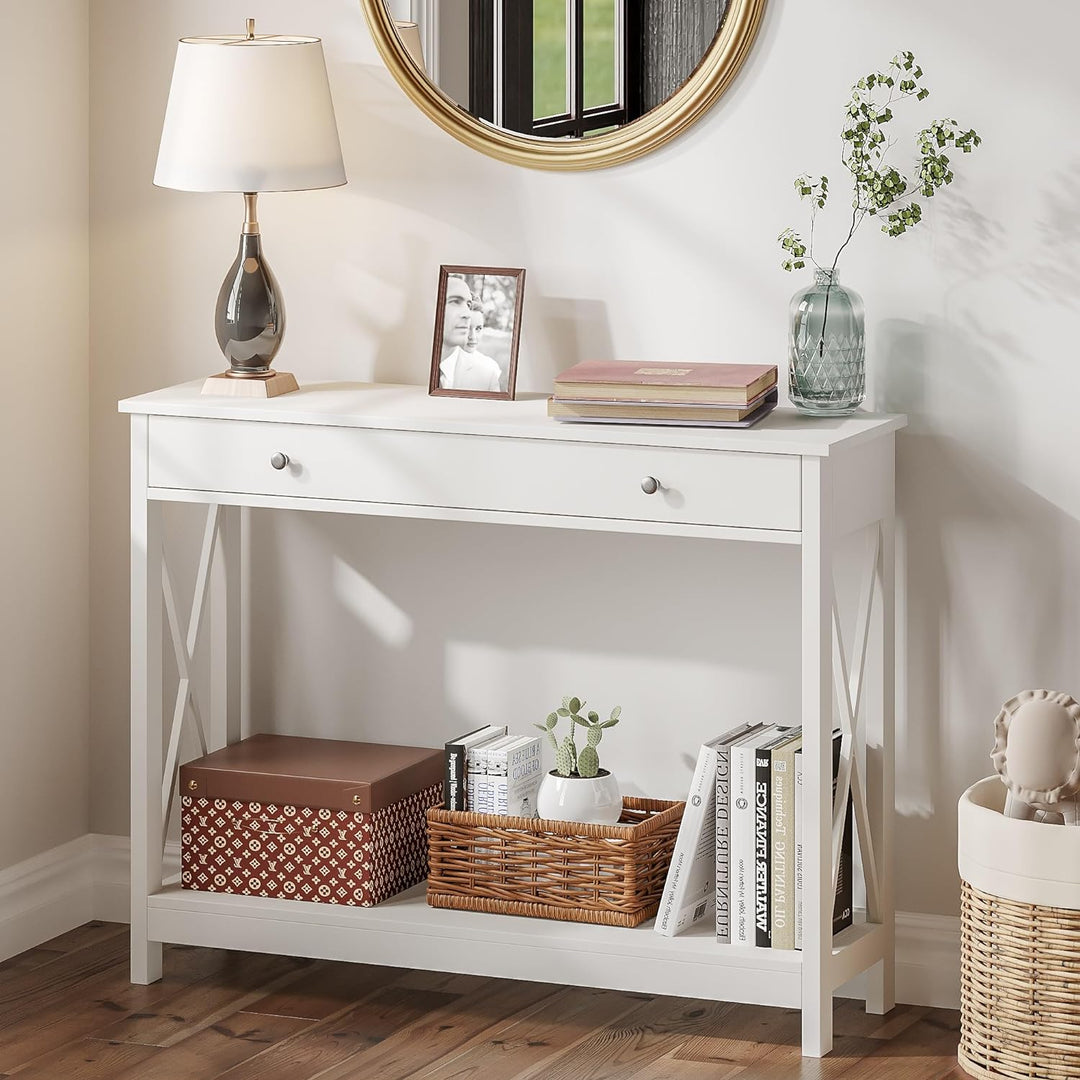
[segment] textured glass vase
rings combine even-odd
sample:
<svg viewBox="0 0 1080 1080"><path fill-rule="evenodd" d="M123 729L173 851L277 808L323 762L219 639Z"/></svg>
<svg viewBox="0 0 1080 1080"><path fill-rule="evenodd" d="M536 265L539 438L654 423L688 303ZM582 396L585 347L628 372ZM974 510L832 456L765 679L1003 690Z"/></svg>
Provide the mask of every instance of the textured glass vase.
<svg viewBox="0 0 1080 1080"><path fill-rule="evenodd" d="M819 416L842 416L855 411L865 398L865 365L864 310L862 299L856 292L840 285L834 270L816 269L813 283L796 293L791 302L789 332L789 399L804 414Z"/></svg>

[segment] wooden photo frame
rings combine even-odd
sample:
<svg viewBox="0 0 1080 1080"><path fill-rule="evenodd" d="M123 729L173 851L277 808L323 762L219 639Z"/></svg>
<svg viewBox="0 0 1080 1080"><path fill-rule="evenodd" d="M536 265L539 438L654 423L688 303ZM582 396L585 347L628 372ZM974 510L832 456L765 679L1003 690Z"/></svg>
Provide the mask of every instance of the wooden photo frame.
<svg viewBox="0 0 1080 1080"><path fill-rule="evenodd" d="M435 317L433 350L429 386L430 395L513 400L515 391L525 276L525 269L442 265L440 271Z"/></svg>

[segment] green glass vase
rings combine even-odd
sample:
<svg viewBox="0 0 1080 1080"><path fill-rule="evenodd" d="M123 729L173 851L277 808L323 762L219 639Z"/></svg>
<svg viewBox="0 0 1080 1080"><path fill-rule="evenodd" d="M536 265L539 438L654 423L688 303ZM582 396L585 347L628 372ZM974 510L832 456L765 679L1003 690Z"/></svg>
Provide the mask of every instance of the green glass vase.
<svg viewBox="0 0 1080 1080"><path fill-rule="evenodd" d="M791 301L789 327L789 400L801 413L816 416L843 416L855 411L865 398L865 358L864 305L858 293L839 284L835 270L816 269L813 283L796 293Z"/></svg>

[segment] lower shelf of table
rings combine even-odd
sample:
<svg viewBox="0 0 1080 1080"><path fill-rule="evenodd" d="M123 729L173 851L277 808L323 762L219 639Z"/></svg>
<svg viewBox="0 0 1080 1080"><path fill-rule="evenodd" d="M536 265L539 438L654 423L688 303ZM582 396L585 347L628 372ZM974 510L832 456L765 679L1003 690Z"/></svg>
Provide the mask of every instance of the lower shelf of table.
<svg viewBox="0 0 1080 1080"><path fill-rule="evenodd" d="M651 921L632 929L429 908L423 884L371 909L192 891L170 885L148 900L148 934L156 941L511 978L797 1008L801 1002L802 953L717 944L708 926L670 939L656 935ZM881 957L885 937L882 926L858 923L833 940L834 987Z"/></svg>

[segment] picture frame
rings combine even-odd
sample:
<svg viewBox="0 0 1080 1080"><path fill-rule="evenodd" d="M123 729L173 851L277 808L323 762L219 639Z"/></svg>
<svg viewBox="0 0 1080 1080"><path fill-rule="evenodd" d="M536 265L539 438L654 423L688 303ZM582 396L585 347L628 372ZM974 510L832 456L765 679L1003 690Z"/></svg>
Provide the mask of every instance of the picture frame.
<svg viewBox="0 0 1080 1080"><path fill-rule="evenodd" d="M433 349L429 383L429 395L502 400L514 400L525 278L524 268L441 265L435 312Z"/></svg>

